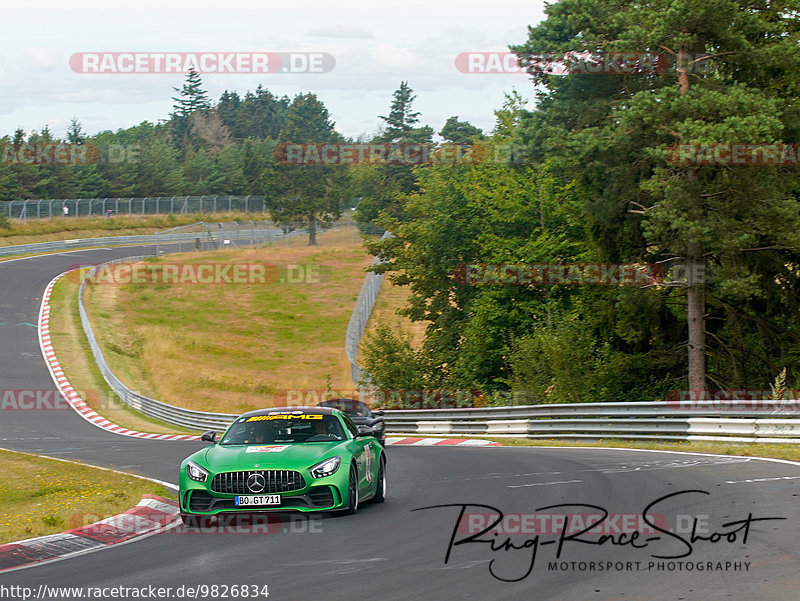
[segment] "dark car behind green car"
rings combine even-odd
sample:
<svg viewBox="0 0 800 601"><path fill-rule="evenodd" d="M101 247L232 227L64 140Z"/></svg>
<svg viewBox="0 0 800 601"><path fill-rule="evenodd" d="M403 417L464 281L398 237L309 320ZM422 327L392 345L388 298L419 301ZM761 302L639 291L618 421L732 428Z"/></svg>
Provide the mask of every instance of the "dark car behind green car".
<svg viewBox="0 0 800 601"><path fill-rule="evenodd" d="M184 523L193 523L197 516L274 511L338 511L354 514L361 503L368 500L382 503L386 495L386 459L384 449L369 427L355 425L347 415L337 409L318 407L289 407L254 411L238 416L219 439L212 431L203 435L203 439L213 444L187 457L180 466L180 511Z"/></svg>

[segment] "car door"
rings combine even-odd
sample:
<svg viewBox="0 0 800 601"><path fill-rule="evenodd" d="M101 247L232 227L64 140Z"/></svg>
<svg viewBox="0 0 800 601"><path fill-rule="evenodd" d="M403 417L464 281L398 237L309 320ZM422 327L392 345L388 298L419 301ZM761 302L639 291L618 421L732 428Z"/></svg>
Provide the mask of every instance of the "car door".
<svg viewBox="0 0 800 601"><path fill-rule="evenodd" d="M358 472L358 484L360 496L371 486L373 462L375 461L374 452L371 446L372 437L357 437L358 429L349 416L343 413L342 416L347 428L354 437L351 443Z"/></svg>

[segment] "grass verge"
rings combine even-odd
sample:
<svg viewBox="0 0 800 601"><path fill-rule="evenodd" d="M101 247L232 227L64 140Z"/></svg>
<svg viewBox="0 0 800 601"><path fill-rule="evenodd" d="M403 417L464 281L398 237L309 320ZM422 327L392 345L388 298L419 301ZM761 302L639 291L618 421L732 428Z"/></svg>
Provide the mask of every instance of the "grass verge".
<svg viewBox="0 0 800 601"><path fill-rule="evenodd" d="M148 480L82 465L0 449L0 473L4 473L0 485L0 544L55 533L82 526L125 511L135 505L145 493L174 499L176 495L164 487Z"/></svg>

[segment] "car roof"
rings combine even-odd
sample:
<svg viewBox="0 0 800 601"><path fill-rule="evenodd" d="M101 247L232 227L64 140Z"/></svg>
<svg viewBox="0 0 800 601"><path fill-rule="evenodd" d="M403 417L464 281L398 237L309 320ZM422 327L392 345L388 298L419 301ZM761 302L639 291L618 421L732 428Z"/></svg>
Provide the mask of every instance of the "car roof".
<svg viewBox="0 0 800 601"><path fill-rule="evenodd" d="M361 401L355 399L345 398L338 398L336 399L330 399L323 401L319 403L318 407L329 407L336 403L344 405L357 405L365 407L369 409L369 405Z"/></svg>
<svg viewBox="0 0 800 601"><path fill-rule="evenodd" d="M279 414L313 414L334 415L334 412L338 412L338 409L327 407L283 407L269 408L256 410L242 414L238 417L248 417L264 415Z"/></svg>

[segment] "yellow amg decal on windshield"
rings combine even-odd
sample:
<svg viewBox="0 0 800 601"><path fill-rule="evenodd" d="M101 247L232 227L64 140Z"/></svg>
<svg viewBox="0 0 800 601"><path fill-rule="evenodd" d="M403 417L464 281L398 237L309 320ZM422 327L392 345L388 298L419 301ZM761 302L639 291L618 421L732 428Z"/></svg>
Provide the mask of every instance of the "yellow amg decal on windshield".
<svg viewBox="0 0 800 601"><path fill-rule="evenodd" d="M318 420L322 419L322 414L306 414L300 415L280 414L275 415L262 415L250 417L245 421L249 422L282 419L295 419Z"/></svg>

